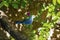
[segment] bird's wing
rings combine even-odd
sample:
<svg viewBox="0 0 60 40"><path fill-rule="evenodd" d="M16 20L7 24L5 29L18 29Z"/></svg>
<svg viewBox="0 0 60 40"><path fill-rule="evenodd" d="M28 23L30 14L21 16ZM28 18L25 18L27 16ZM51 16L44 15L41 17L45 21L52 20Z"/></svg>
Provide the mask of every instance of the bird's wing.
<svg viewBox="0 0 60 40"><path fill-rule="evenodd" d="M32 17L27 18L29 19L25 19L22 21L17 21L14 23L18 24L22 23L23 24L31 24L32 22Z"/></svg>
<svg viewBox="0 0 60 40"><path fill-rule="evenodd" d="M31 16L28 18L23 20L23 22L26 21L30 20L32 17Z"/></svg>
<svg viewBox="0 0 60 40"><path fill-rule="evenodd" d="M14 22L17 24L21 24L22 22L22 24L26 22L28 22L26 21L30 19L25 19L22 21L18 20Z"/></svg>
<svg viewBox="0 0 60 40"><path fill-rule="evenodd" d="M24 19L23 24L31 24L32 22L32 18L30 18L25 20Z"/></svg>

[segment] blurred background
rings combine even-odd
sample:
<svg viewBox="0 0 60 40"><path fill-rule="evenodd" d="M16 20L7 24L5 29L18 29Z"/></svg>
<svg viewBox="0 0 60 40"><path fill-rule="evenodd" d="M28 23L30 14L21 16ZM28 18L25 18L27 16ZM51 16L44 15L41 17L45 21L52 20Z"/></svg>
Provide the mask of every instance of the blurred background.
<svg viewBox="0 0 60 40"><path fill-rule="evenodd" d="M2 12L0 12L1 13L0 16L2 13L3 11L6 16L7 14L7 17L4 16L2 17L5 22L5 24L9 25L6 27L4 27L0 26L0 40L18 40L15 38L19 38L19 40L23 39L30 40L60 40L60 0L0 0L0 9ZM35 15L36 16L33 20L32 24L28 25L22 24L16 24L13 22L18 21L23 21L23 20L28 18L32 15ZM0 24L2 23L1 21Z"/></svg>

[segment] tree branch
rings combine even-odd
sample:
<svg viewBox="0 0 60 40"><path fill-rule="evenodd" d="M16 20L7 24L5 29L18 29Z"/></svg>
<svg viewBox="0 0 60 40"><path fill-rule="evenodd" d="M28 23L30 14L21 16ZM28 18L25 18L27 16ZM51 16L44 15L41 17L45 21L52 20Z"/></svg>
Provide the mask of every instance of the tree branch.
<svg viewBox="0 0 60 40"><path fill-rule="evenodd" d="M6 31L14 38L16 39L14 40L27 40L26 35L24 38L23 34L17 34L19 33L15 31L11 28L10 27L9 23L4 20L5 19L0 19L0 24L2 28Z"/></svg>

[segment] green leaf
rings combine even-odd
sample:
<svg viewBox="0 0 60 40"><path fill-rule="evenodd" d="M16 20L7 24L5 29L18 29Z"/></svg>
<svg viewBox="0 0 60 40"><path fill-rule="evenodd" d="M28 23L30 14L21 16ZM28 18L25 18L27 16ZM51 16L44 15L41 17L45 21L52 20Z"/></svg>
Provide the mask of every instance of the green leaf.
<svg viewBox="0 0 60 40"><path fill-rule="evenodd" d="M52 12L52 9L50 8L49 7L48 12Z"/></svg>
<svg viewBox="0 0 60 40"><path fill-rule="evenodd" d="M49 5L48 12L53 12L55 8L55 6L53 5Z"/></svg>
<svg viewBox="0 0 60 40"><path fill-rule="evenodd" d="M0 5L0 9L3 5L3 4L1 1Z"/></svg>
<svg viewBox="0 0 60 40"><path fill-rule="evenodd" d="M23 0L21 6L23 8L25 8L26 4L25 0L24 2Z"/></svg>
<svg viewBox="0 0 60 40"><path fill-rule="evenodd" d="M60 10L58 13L57 11L57 16L59 16L60 18Z"/></svg>
<svg viewBox="0 0 60 40"><path fill-rule="evenodd" d="M53 21L57 21L59 17L57 15L56 16L54 12L52 12L52 19Z"/></svg>
<svg viewBox="0 0 60 40"><path fill-rule="evenodd" d="M9 5L10 4L6 1L3 1L4 6L8 7Z"/></svg>
<svg viewBox="0 0 60 40"><path fill-rule="evenodd" d="M20 2L22 0L16 0Z"/></svg>
<svg viewBox="0 0 60 40"><path fill-rule="evenodd" d="M52 0L52 2L55 6L56 4L56 0Z"/></svg>
<svg viewBox="0 0 60 40"><path fill-rule="evenodd" d="M60 4L60 0L57 0L57 3Z"/></svg>
<svg viewBox="0 0 60 40"><path fill-rule="evenodd" d="M10 3L13 1L11 0L6 0Z"/></svg>
<svg viewBox="0 0 60 40"><path fill-rule="evenodd" d="M51 15L51 13L48 13L46 17L50 17Z"/></svg>
<svg viewBox="0 0 60 40"><path fill-rule="evenodd" d="M13 8L18 9L18 4L17 3L13 3L12 6Z"/></svg>

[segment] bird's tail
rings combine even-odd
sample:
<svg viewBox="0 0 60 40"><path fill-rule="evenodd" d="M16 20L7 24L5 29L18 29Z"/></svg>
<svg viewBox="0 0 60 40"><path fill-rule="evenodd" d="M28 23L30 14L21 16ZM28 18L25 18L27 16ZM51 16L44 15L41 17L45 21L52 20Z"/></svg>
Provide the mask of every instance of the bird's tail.
<svg viewBox="0 0 60 40"><path fill-rule="evenodd" d="M15 21L15 24L21 24L23 22L19 21Z"/></svg>

